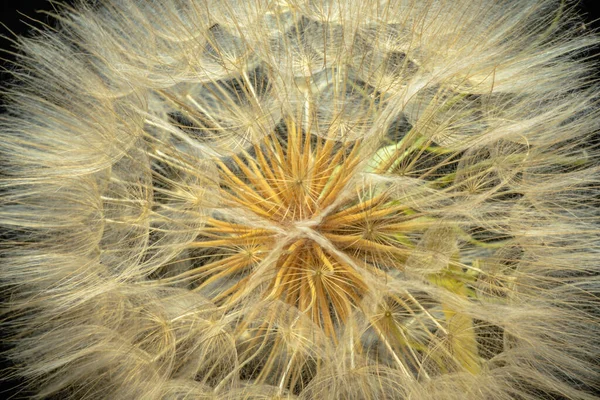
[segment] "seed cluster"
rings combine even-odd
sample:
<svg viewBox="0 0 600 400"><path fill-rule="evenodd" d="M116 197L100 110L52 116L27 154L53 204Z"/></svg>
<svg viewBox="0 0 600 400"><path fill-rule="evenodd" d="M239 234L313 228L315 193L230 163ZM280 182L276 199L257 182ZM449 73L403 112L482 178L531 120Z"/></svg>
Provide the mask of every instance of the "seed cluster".
<svg viewBox="0 0 600 400"><path fill-rule="evenodd" d="M12 74L20 83L3 89L9 105L0 122L0 154L5 170L0 181L0 225L8 232L1 248L0 290L8 295L1 316L13 333L6 355L37 398L180 400L185 399L336 399L501 400L551 398L591 399L600 379L593 363L598 355L598 225L598 93L583 55L599 39L578 29L577 16L563 1L424 0L113 0L61 9L56 31L18 42L23 52Z"/></svg>

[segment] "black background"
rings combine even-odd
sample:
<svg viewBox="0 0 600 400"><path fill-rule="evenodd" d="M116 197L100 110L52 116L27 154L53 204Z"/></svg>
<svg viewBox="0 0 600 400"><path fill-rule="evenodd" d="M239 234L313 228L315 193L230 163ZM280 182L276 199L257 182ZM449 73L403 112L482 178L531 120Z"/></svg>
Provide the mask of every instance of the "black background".
<svg viewBox="0 0 600 400"><path fill-rule="evenodd" d="M0 35L5 36L0 39L0 65L10 69L10 61L15 57L9 53L13 48L10 39L15 35L26 35L31 34L31 28L28 24L39 27L40 23L32 20L37 20L54 25L52 18L38 12L42 10L53 12L53 5L46 0L0 0L2 2L0 10ZM578 6L583 15L588 29L600 31L600 0L586 0L580 2ZM6 374L8 365L0 358L0 374L0 399L9 399L17 393L14 386L19 382L11 381L2 381L2 377ZM600 45L599 47L589 51L589 55L593 57L598 66L595 70L600 71ZM9 76L5 73L0 71L0 80ZM64 3L73 4L76 0L63 0ZM0 326L0 346L2 340ZM27 394L20 392L21 397ZM2 260L0 258L0 269Z"/></svg>
<svg viewBox="0 0 600 400"><path fill-rule="evenodd" d="M52 24L51 18L38 12L42 10L48 11L52 11L53 7L48 0L1 0L0 22L5 26L0 26L0 34L9 37L13 37L12 32L18 35L27 35L31 30L27 23L39 26L39 23L32 22L31 18ZM600 0L580 0L578 7L585 19L587 27L594 30L600 31ZM0 49L5 50L10 49L11 45L9 40L2 38L0 41ZM0 57L11 59L11 55L1 52ZM77 0L62 0L62 2L69 4L74 4ZM600 48L594 51L594 54L600 54ZM520 0L513 0L517 3Z"/></svg>

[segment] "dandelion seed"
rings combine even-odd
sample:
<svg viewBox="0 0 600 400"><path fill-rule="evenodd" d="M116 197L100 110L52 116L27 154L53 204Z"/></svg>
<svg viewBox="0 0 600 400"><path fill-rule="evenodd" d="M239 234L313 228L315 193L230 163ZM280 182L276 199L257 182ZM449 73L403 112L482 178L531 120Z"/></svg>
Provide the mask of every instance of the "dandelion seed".
<svg viewBox="0 0 600 400"><path fill-rule="evenodd" d="M3 168L0 221L7 233L2 248L3 321L10 329L8 357L16 365L9 373L25 380L33 398L120 399L531 399L548 398L593 399L598 388L599 306L598 121L597 88L584 55L599 39L581 28L579 18L567 3L553 0L496 1L328 0L167 0L159 2L115 0L60 8L58 29L17 41L21 52L4 93L8 100L1 124Z"/></svg>

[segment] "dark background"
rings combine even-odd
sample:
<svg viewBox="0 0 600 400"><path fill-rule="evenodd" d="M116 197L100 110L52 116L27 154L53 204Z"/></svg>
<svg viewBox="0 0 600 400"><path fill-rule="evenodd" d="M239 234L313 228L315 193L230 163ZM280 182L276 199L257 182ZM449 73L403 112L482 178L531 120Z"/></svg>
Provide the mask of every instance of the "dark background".
<svg viewBox="0 0 600 400"><path fill-rule="evenodd" d="M1 0L0 11L0 21L4 26L0 25L0 35L12 37L11 31L19 35L27 35L31 28L27 26L27 22L39 26L39 25L32 22L30 18L36 19L44 22L48 22L52 25L51 18L45 15L35 12L41 10L52 11L53 7L48 0ZM600 0L580 0L578 7L584 15L588 28L600 31ZM10 41L0 38L0 49L6 50L11 46ZM62 0L62 2L69 4L73 4L78 0ZM6 58L11 56L1 52L0 57ZM596 49L596 54L600 54L600 49ZM520 0L513 0L517 3ZM95 0L100 2L103 0Z"/></svg>
<svg viewBox="0 0 600 400"><path fill-rule="evenodd" d="M10 68L10 62L14 57L8 51L12 50L12 44L10 40L15 35L26 35L31 34L32 28L27 24L39 27L42 25L37 20L54 27L55 24L51 17L39 12L44 11L52 12L54 6L47 0L0 0L0 37L0 57L0 67ZM572 0L576 3L578 3L577 7L585 20L586 28L600 33L600 0ZM594 49L590 49L588 54L593 57L598 66L596 75L600 81L600 45ZM57 0L55 1L70 4L74 4L82 0ZM0 82L9 76L0 69ZM83 0L86 1L97 2L101 3L103 0ZM513 0L517 5L520 0Z"/></svg>
<svg viewBox="0 0 600 400"><path fill-rule="evenodd" d="M10 62L14 57L10 52L12 48L11 38L15 35L31 35L32 29L30 25L41 27L43 23L55 27L55 21L49 16L39 12L44 11L50 12L54 11L54 6L47 0L0 0L0 82L10 77L8 73L4 72L5 67L11 69ZM584 18L586 24L586 28L600 33L600 0L579 0L577 7ZM600 81L600 45L594 49L590 49L587 54L592 57L597 65L595 77ZM56 0L55 1L73 5L82 0ZM84 0L84 1L101 3L103 0ZM0 113L4 107L0 98ZM513 0L517 5L520 0Z"/></svg>
<svg viewBox="0 0 600 400"><path fill-rule="evenodd" d="M39 27L40 22L34 22L31 18L53 26L52 18L44 14L39 14L39 10L53 11L53 5L48 0L0 0L0 35L5 36L0 38L0 66L10 69L10 60L14 59L10 53L12 45L10 39L15 35L29 35L32 29L28 24ZM600 32L600 0L586 0L580 2L578 6L585 19L587 28ZM16 381L1 381L5 375L8 365L0 356L0 399L9 399L19 391L15 389ZM588 52L598 66L597 75L600 81L600 46ZM1 69L0 74L0 80L9 77ZM62 0L66 3L74 4L77 0ZM0 325L0 347L2 347L2 330ZM19 395L27 397L26 392Z"/></svg>

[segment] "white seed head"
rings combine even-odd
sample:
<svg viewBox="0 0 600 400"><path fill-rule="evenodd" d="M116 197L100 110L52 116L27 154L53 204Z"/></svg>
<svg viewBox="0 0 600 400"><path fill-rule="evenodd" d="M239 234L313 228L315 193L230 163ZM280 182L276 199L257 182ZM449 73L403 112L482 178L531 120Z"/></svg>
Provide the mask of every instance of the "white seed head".
<svg viewBox="0 0 600 400"><path fill-rule="evenodd" d="M0 287L6 298L1 315L7 327L5 356L15 364L9 375L23 379L32 398L113 399L461 399L594 399L599 380L600 323L598 89L585 53L598 43L597 35L583 31L570 2L551 0L251 0L110 0L60 8L57 29L17 40L21 52L3 92L8 104L0 122L0 224L5 231L1 252Z"/></svg>

